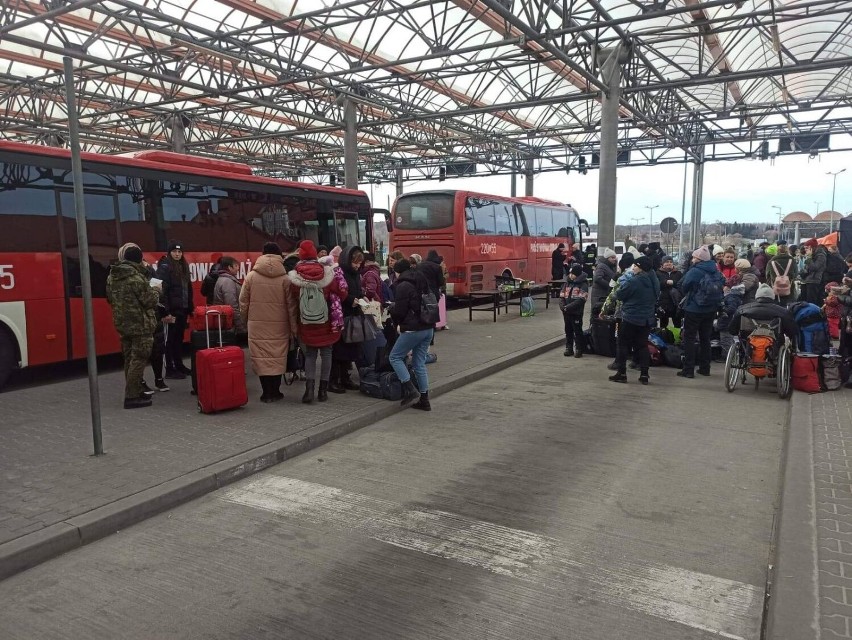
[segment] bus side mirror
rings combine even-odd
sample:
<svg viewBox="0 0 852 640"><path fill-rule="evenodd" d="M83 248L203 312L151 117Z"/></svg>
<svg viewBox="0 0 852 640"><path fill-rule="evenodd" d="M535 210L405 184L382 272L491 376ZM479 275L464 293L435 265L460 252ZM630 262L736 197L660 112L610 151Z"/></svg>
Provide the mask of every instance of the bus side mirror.
<svg viewBox="0 0 852 640"><path fill-rule="evenodd" d="M590 228L588 222L584 219L579 219L579 224L583 227L585 228L585 232L586 236L590 235Z"/></svg>

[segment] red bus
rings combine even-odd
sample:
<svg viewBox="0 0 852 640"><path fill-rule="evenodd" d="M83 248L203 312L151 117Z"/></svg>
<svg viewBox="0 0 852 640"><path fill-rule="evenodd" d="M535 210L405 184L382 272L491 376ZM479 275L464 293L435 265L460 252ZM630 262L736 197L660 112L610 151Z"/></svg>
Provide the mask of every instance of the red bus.
<svg viewBox="0 0 852 640"><path fill-rule="evenodd" d="M145 151L123 155L82 154L82 164L98 355L121 351L105 295L107 275L121 245L131 241L139 245L153 264L164 254L169 238L183 242L196 292L212 264L224 254L241 260L241 277L250 270L266 241L275 241L288 253L304 238L327 246L356 244L372 248L372 216L368 196L363 192L253 176L248 165L159 151ZM70 155L68 150L0 141L0 388L14 368L52 363L85 357L85 334Z"/></svg>
<svg viewBox="0 0 852 640"><path fill-rule="evenodd" d="M495 275L547 283L551 278L551 255L561 241L568 252L581 245L581 224L586 224L570 205L529 197L512 198L465 191L431 191L405 194L398 197L393 207L390 248L407 254L418 253L425 257L429 249L436 249L448 266L447 296L462 296L468 293L495 288Z"/></svg>

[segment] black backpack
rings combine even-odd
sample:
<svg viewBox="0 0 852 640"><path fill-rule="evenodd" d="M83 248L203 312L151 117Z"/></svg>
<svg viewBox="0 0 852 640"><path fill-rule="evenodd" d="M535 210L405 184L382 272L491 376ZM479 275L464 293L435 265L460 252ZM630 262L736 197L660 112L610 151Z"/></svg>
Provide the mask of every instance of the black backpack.
<svg viewBox="0 0 852 640"><path fill-rule="evenodd" d="M206 299L207 305L212 305L214 302L214 292L216 283L220 275L220 271L217 269L215 270L211 270L204 278L200 288L200 292Z"/></svg>

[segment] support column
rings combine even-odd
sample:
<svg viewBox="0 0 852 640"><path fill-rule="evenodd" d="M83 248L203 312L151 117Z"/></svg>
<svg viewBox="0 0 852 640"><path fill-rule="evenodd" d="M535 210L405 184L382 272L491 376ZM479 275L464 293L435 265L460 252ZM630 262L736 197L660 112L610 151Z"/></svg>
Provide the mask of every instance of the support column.
<svg viewBox="0 0 852 640"><path fill-rule="evenodd" d="M511 164L512 168L510 188L510 193L511 197L517 197L517 164L515 159L513 156Z"/></svg>
<svg viewBox="0 0 852 640"><path fill-rule="evenodd" d="M396 168L396 196L398 197L403 194L403 180L404 174L402 168Z"/></svg>
<svg viewBox="0 0 852 640"><path fill-rule="evenodd" d="M357 145L357 135L356 131L357 117L355 104L351 99L346 99L343 104L344 116L344 161L345 187L349 189L358 189Z"/></svg>
<svg viewBox="0 0 852 640"><path fill-rule="evenodd" d="M690 249L693 249L703 244L703 237L701 233L701 219L703 196L704 146L701 146L699 156L700 160L695 163L693 177L693 185L690 236Z"/></svg>
<svg viewBox="0 0 852 640"><path fill-rule="evenodd" d="M598 247L613 248L615 239L616 193L617 181L616 166L618 150L618 120L622 73L620 57L622 46L614 48L600 53L605 59L601 67L601 76L607 88L602 94L600 149L598 218Z"/></svg>
<svg viewBox="0 0 852 640"><path fill-rule="evenodd" d="M534 195L534 158L527 158L525 164L525 196L530 197Z"/></svg>
<svg viewBox="0 0 852 640"><path fill-rule="evenodd" d="M180 113L176 113L171 119L171 150L178 153L186 153L186 134L183 116Z"/></svg>

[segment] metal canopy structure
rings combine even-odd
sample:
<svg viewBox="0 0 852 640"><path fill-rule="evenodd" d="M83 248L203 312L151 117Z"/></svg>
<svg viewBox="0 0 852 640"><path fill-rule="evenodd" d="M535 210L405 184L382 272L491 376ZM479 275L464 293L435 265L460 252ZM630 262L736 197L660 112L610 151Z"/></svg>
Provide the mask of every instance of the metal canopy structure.
<svg viewBox="0 0 852 640"><path fill-rule="evenodd" d="M260 173L322 181L343 173L344 104L356 106L359 171L361 182L509 173L532 165L534 171L591 169L599 163L601 96L600 64L606 52L619 45L627 51L619 108L618 148L620 164L649 164L823 152L852 148L852 13L849 0L4 0L0 8L0 137L66 146L67 119L62 72L62 55L75 58L81 142L85 151L114 152L184 144L186 152L251 163Z"/></svg>

